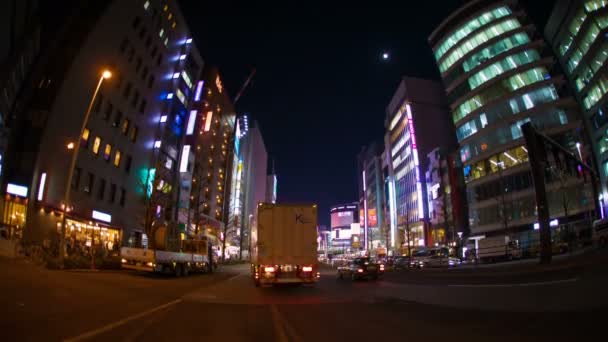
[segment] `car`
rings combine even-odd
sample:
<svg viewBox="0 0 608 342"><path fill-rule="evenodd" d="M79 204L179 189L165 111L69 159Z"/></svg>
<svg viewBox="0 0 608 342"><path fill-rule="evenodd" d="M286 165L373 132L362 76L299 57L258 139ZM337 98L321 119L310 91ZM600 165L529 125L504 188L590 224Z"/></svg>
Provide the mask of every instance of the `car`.
<svg viewBox="0 0 608 342"><path fill-rule="evenodd" d="M384 273L384 264L378 263L373 262L370 258L366 257L360 257L352 260L348 265L344 266L338 267L338 278L340 279L349 278L353 280L365 279L369 279L376 280L381 277Z"/></svg>
<svg viewBox="0 0 608 342"><path fill-rule="evenodd" d="M593 226L592 233L593 239L599 247L608 247L608 219L603 219L601 220L597 220L593 222Z"/></svg>
<svg viewBox="0 0 608 342"><path fill-rule="evenodd" d="M421 266L422 267L452 267L456 266L460 264L460 260L457 258L452 257L441 254L435 254L426 260Z"/></svg>
<svg viewBox="0 0 608 342"><path fill-rule="evenodd" d="M408 257L406 256L399 256L394 259L392 266L394 270L401 270L406 269L410 267L410 261Z"/></svg>
<svg viewBox="0 0 608 342"><path fill-rule="evenodd" d="M460 260L457 258L449 256L449 249L445 247L439 247L435 248L432 248L420 250L412 254L412 261L410 265L412 267L422 268L427 267L452 267L460 264Z"/></svg>

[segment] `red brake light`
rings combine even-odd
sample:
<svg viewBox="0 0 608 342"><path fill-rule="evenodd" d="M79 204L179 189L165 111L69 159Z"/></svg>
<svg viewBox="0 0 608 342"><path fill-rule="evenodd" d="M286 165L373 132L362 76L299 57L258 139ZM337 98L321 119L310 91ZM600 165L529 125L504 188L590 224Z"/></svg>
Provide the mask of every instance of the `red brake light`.
<svg viewBox="0 0 608 342"><path fill-rule="evenodd" d="M268 267L264 267L264 271L268 273L272 273L275 272L275 268L271 266L270 267L266 266Z"/></svg>
<svg viewBox="0 0 608 342"><path fill-rule="evenodd" d="M363 273L364 270L360 268L356 271L359 273Z"/></svg>
<svg viewBox="0 0 608 342"><path fill-rule="evenodd" d="M380 264L380 270L384 270L385 267L384 264Z"/></svg>
<svg viewBox="0 0 608 342"><path fill-rule="evenodd" d="M304 266L302 269L303 272L312 272L312 267L310 266Z"/></svg>

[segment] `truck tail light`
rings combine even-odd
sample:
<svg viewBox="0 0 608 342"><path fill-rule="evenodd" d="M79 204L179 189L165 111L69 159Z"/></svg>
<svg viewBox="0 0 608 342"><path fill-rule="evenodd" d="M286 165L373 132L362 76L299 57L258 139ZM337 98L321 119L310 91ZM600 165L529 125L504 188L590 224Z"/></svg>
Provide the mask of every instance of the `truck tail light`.
<svg viewBox="0 0 608 342"><path fill-rule="evenodd" d="M302 269L303 272L312 272L312 267L310 266L304 266Z"/></svg>
<svg viewBox="0 0 608 342"><path fill-rule="evenodd" d="M265 268L264 266L264 271L268 273L272 273L275 272L275 268L271 266L266 266Z"/></svg>

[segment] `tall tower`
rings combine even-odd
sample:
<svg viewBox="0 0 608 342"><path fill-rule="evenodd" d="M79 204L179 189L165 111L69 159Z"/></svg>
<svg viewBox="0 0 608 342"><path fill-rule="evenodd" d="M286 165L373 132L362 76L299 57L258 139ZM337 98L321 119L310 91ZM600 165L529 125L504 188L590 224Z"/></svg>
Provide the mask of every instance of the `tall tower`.
<svg viewBox="0 0 608 342"><path fill-rule="evenodd" d="M582 111L586 128L589 133L603 190L600 199L603 208L608 200L607 195L608 161L608 110L607 106L608 76L605 66L608 59L608 45L604 38L608 30L608 1L558 0L545 29L546 37L555 52L562 67L574 91Z"/></svg>
<svg viewBox="0 0 608 342"><path fill-rule="evenodd" d="M436 28L429 38L446 91L456 132L466 185L471 235L479 237L504 234L521 240L534 239L533 228L536 221L536 204L527 151L520 126L528 121L564 146L574 151L584 142L576 102L566 94L564 77L554 72L555 59L550 55L543 39L516 0L474 0L456 10ZM552 169L548 189L551 216L560 222L582 216L594 208L588 187L583 186L583 179L568 175L561 175L556 169ZM566 206L563 201L564 197L570 203Z"/></svg>

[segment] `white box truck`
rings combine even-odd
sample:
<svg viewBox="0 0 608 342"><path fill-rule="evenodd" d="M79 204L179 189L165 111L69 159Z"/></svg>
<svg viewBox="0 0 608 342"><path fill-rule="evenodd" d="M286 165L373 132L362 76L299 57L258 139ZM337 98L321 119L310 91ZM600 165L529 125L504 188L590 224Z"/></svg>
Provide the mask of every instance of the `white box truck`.
<svg viewBox="0 0 608 342"><path fill-rule="evenodd" d="M316 283L320 276L317 257L317 206L313 204L306 205L261 203L258 206L257 224L252 227L251 241L252 253L251 275L256 286L267 284L290 283Z"/></svg>
<svg viewBox="0 0 608 342"><path fill-rule="evenodd" d="M500 260L507 260L516 259L521 257L521 251L517 240L511 240L509 236L501 235L502 236L488 237L479 240L478 245L477 256L480 261L487 262L492 262Z"/></svg>

